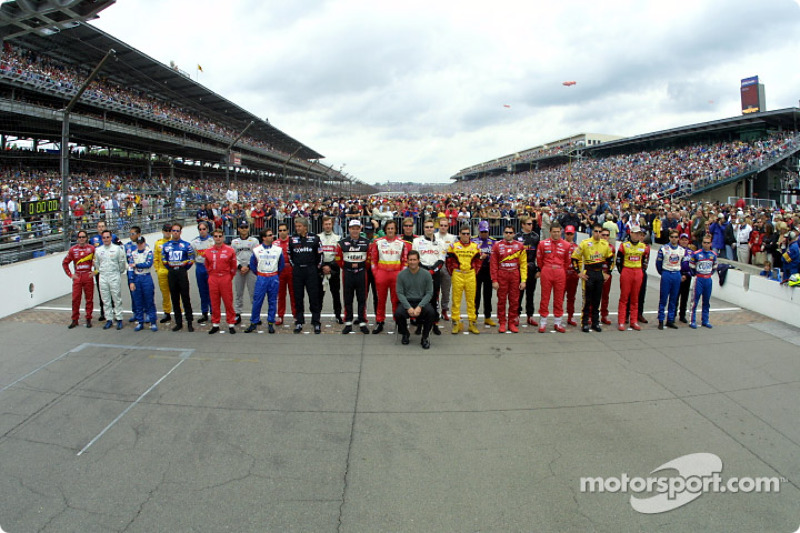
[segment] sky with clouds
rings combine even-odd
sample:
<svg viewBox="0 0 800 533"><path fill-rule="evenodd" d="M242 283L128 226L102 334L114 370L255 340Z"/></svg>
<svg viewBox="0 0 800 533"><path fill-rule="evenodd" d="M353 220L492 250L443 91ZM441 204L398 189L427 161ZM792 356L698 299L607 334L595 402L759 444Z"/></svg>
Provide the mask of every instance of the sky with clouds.
<svg viewBox="0 0 800 533"><path fill-rule="evenodd" d="M105 10L93 24L164 64L173 61L194 77L200 64L199 82L326 156L322 161L367 182L392 181L443 182L464 167L581 132L632 135L740 115L739 80L757 74L765 87L767 110L798 106L800 98L800 0L705 0L661 2L630 0L538 2L506 1L453 1L281 0L121 0ZM563 81L576 81L575 86L565 87Z"/></svg>

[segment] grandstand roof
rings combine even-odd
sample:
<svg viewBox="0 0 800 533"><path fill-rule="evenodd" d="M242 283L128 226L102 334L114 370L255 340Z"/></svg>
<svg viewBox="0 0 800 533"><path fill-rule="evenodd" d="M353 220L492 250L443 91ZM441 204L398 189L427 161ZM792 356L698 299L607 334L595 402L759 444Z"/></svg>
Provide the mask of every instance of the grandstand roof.
<svg viewBox="0 0 800 533"><path fill-rule="evenodd" d="M762 112L684 126L625 138L607 142L591 147L587 147L586 151L595 154L642 145L667 141L699 135L715 135L727 132L737 132L756 129L785 130L797 130L800 123L800 108L787 108L779 110Z"/></svg>
<svg viewBox="0 0 800 533"><path fill-rule="evenodd" d="M4 1L0 7L0 39L6 40L30 33L45 35L51 35L76 26L81 22L98 17L97 13L114 4L116 0L20 0L16 1Z"/></svg>
<svg viewBox="0 0 800 533"><path fill-rule="evenodd" d="M306 146L270 124L193 80L187 75L162 63L108 34L86 23L82 23L68 30L50 35L31 33L16 36L12 41L28 49L70 64L77 64L88 71L95 67L110 49L115 49L117 60L107 62L101 74L111 81L143 90L155 97L173 102L182 107L195 110L208 118L237 130L242 130L253 120L253 126L248 129L247 135L264 140L287 153L296 153L296 157L308 160L325 158L321 154Z"/></svg>

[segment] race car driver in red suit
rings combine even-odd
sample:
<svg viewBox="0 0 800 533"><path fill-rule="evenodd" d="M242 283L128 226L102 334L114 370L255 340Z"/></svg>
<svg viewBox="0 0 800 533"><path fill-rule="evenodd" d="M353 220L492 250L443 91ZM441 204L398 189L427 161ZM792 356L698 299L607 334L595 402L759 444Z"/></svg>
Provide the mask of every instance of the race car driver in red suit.
<svg viewBox="0 0 800 533"><path fill-rule="evenodd" d="M519 316L519 299L520 291L524 289L527 276L527 254L525 245L514 239L515 233L513 226L505 226L503 234L503 238L494 245L490 259L490 269L493 288L498 292L497 316L499 321L498 333L505 333L507 328L514 333L518 332L517 320ZM508 304L508 317L505 313Z"/></svg>
<svg viewBox="0 0 800 533"><path fill-rule="evenodd" d="M286 296L287 290L289 295L292 316L296 315L295 306L295 300L293 288L293 270L291 265L288 260L284 263L284 267L279 276L279 286L277 310L277 317L274 325L279 325L283 324L283 319L286 309ZM281 222L278 226L278 238L276 241L282 249L284 258L288 258L288 252L289 238L288 225Z"/></svg>
<svg viewBox="0 0 800 533"><path fill-rule="evenodd" d="M540 242L537 248L537 258L536 262L540 270L537 276L541 281L541 298L539 310L540 317L539 326L539 333L545 333L551 292L553 297L554 330L560 333L566 333L561 323L563 312L563 304L566 285L566 277L567 269L571 263L571 244L561 238L561 226L557 223L552 223L550 230L550 238Z"/></svg>
<svg viewBox="0 0 800 533"><path fill-rule="evenodd" d="M233 279L237 271L237 261L236 254L233 248L225 243L223 229L215 229L213 233L214 246L205 249L205 264L208 276L210 298L212 327L209 334L218 333L221 320L221 299L226 311L226 319L230 333L235 333L236 314L233 303L233 291L232 287Z"/></svg>
<svg viewBox="0 0 800 533"><path fill-rule="evenodd" d="M571 326L577 326L577 322L573 318L575 311L575 302L578 284L580 280L577 272L571 264L567 269L566 282L566 287L565 292L566 296L567 324ZM569 247L571 256L579 245L574 241L576 230L574 226L569 225L565 227L565 240Z"/></svg>
<svg viewBox="0 0 800 533"><path fill-rule="evenodd" d="M387 292L391 293L392 310L396 308L399 302L396 292L396 279L398 274L406 265L407 255L411 248L411 244L396 236L397 227L395 221L388 220L385 225L384 229L386 236L374 240L370 245L369 252L371 267L376 284L376 290L378 294L378 307L376 311L376 320L377 326L371 334L379 334L384 330L386 300Z"/></svg>
<svg viewBox="0 0 800 533"><path fill-rule="evenodd" d="M92 269L95 247L88 243L88 234L82 230L78 232L78 243L70 248L62 262L63 271L73 280L72 305L72 323L68 326L70 330L77 326L80 314L80 306L82 295L85 295L86 305L85 309L86 317L86 328L92 327L91 321L93 309L94 279ZM70 268L70 263L74 263L74 274Z"/></svg>

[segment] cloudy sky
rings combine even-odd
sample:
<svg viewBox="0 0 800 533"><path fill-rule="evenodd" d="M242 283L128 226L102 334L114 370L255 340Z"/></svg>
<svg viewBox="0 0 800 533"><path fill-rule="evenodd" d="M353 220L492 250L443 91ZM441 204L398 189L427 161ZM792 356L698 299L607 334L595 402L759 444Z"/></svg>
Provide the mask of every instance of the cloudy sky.
<svg viewBox="0 0 800 533"><path fill-rule="evenodd" d="M202 68L198 81L326 156L323 162L369 183L386 180L444 182L463 167L581 132L633 135L740 114L739 80L757 74L765 86L767 109L797 107L800 96L800 0L706 0L658 2L631 0L537 2L507 1L463 1L285 0L121 0L106 10L94 24L157 60L176 63L194 77L198 63ZM563 81L576 81L575 86L565 87Z"/></svg>

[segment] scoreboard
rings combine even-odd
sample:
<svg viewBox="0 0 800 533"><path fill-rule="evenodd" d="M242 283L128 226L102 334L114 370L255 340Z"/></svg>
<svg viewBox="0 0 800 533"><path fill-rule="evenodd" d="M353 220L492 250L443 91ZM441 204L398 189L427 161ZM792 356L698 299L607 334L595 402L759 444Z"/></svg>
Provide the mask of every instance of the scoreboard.
<svg viewBox="0 0 800 533"><path fill-rule="evenodd" d="M35 216L39 216L59 212L61 211L61 199L45 199L47 200L42 200L30 202L21 202L21 212L24 218Z"/></svg>
<svg viewBox="0 0 800 533"><path fill-rule="evenodd" d="M758 75L741 80L741 108L743 114L755 113L766 110L764 99L764 85L760 84Z"/></svg>

